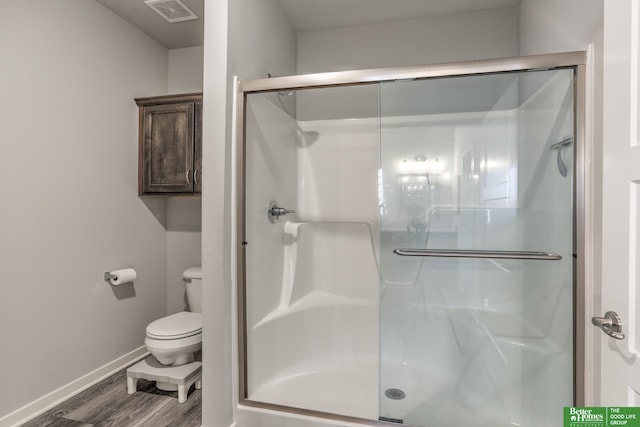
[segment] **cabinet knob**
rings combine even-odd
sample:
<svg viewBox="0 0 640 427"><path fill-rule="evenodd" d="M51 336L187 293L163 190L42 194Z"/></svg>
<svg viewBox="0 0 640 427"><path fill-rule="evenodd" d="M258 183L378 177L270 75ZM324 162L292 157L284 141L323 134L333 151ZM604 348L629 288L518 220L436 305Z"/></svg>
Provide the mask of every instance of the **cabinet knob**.
<svg viewBox="0 0 640 427"><path fill-rule="evenodd" d="M195 169L194 172L194 184L197 185L198 185L198 171L199 173L198 169Z"/></svg>
<svg viewBox="0 0 640 427"><path fill-rule="evenodd" d="M188 185L191 185L190 178L190 174L191 170L189 169L187 169L186 174L186 181Z"/></svg>

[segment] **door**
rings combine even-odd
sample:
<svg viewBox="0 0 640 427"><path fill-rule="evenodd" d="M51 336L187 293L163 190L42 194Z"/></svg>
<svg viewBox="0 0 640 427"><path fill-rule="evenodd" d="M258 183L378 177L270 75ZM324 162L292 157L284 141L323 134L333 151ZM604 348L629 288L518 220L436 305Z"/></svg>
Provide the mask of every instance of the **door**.
<svg viewBox="0 0 640 427"><path fill-rule="evenodd" d="M378 128L377 109L378 85L297 90L295 94L297 113L293 118L287 109L290 92L253 93L246 96L244 160L244 225L242 246L244 254L244 291L241 300L245 326L242 352L246 375L243 382L243 398L257 405L278 405L295 411L308 410L364 419L377 419L378 361L378 273L376 253L377 212Z"/></svg>
<svg viewBox="0 0 640 427"><path fill-rule="evenodd" d="M381 289L380 294L380 419L417 426L522 427L555 427L563 406L572 406L574 387L573 373L574 207L574 68L381 83L380 94L380 161L379 184Z"/></svg>
<svg viewBox="0 0 640 427"><path fill-rule="evenodd" d="M601 313L593 313L602 317L605 311L616 311L622 320L625 339L621 340L601 334L600 348L601 384L599 406L640 406L640 374L638 366L638 320L637 316L640 294L637 290L639 277L638 260L640 245L640 150L638 136L638 61L639 45L638 28L640 17L638 0L625 1L604 1L605 19L604 75L603 184L603 234L602 251L603 257Z"/></svg>

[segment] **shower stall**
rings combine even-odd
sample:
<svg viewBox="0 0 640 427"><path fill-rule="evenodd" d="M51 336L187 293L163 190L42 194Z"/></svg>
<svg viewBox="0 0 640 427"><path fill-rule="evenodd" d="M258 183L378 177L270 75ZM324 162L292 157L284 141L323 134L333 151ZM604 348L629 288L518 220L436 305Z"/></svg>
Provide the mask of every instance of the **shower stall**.
<svg viewBox="0 0 640 427"><path fill-rule="evenodd" d="M239 380L240 406L369 425L505 427L558 426L563 407L582 403L583 317L583 179L584 52L430 66L337 72L239 82L237 162L237 251Z"/></svg>

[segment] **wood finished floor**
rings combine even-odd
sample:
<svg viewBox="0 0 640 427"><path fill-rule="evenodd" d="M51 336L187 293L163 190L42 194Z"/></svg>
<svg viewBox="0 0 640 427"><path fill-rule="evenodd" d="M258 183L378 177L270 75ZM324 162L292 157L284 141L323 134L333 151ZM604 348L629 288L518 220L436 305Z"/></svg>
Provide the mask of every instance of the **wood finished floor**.
<svg viewBox="0 0 640 427"><path fill-rule="evenodd" d="M139 426L150 427L201 427L201 391L192 386L186 402L179 405L176 392L165 392L156 388L155 383L140 379L138 383L138 391L131 395L127 395L126 376L126 369L117 373L26 423L21 427L108 427L135 427Z"/></svg>

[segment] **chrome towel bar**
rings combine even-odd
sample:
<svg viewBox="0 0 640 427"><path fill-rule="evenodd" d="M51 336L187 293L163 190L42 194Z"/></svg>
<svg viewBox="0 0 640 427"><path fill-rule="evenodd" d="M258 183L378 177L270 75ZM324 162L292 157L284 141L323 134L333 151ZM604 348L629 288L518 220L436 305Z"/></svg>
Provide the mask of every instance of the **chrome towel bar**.
<svg viewBox="0 0 640 427"><path fill-rule="evenodd" d="M467 250L445 249L420 249L400 248L393 251L396 254L402 256L440 257L457 258L482 258L505 259L538 260L561 260L562 256L553 253L529 251L505 251L483 250Z"/></svg>

